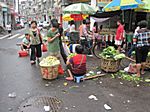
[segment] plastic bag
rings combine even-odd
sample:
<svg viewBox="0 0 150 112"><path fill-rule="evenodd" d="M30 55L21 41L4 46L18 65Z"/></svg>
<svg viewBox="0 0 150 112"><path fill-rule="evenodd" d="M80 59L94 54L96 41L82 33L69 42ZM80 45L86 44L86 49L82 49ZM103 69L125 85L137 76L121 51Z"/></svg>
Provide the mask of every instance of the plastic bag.
<svg viewBox="0 0 150 112"><path fill-rule="evenodd" d="M129 68L128 72L131 73L137 73L137 71L136 64L129 63L131 64L129 64Z"/></svg>
<svg viewBox="0 0 150 112"><path fill-rule="evenodd" d="M46 44L42 44L42 52L47 52L47 48Z"/></svg>
<svg viewBox="0 0 150 112"><path fill-rule="evenodd" d="M58 73L59 75L63 75L64 73L64 71L61 65L59 65L58 68Z"/></svg>

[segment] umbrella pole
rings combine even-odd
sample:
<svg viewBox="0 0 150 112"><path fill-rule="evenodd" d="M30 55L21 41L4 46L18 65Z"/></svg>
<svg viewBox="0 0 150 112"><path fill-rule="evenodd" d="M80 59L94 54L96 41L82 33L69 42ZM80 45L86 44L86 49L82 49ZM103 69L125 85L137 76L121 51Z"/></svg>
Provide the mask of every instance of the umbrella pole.
<svg viewBox="0 0 150 112"><path fill-rule="evenodd" d="M130 17L129 24L129 30L132 30L132 21L133 11L131 9L130 13Z"/></svg>
<svg viewBox="0 0 150 112"><path fill-rule="evenodd" d="M122 10L122 20L124 23L124 10Z"/></svg>
<svg viewBox="0 0 150 112"><path fill-rule="evenodd" d="M110 32L111 23L110 18L109 21L109 30Z"/></svg>

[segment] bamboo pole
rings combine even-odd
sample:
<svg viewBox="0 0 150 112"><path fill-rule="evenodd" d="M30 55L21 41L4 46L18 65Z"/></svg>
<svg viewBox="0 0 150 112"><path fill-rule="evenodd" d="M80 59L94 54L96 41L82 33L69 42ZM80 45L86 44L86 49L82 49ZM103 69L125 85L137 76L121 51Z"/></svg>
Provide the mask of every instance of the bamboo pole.
<svg viewBox="0 0 150 112"><path fill-rule="evenodd" d="M107 75L105 74L98 74L100 75L96 75L83 78L83 80L87 80L99 77Z"/></svg>
<svg viewBox="0 0 150 112"><path fill-rule="evenodd" d="M137 62L133 59L126 56L127 59L135 63ZM144 66L150 68L150 65L146 65Z"/></svg>

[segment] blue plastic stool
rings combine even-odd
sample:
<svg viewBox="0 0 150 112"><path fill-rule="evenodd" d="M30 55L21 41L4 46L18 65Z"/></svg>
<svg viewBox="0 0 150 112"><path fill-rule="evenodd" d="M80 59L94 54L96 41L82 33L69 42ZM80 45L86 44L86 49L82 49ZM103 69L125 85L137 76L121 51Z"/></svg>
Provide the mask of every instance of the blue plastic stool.
<svg viewBox="0 0 150 112"><path fill-rule="evenodd" d="M84 76L74 76L74 80L75 78L76 83L80 83L81 79L84 79Z"/></svg>

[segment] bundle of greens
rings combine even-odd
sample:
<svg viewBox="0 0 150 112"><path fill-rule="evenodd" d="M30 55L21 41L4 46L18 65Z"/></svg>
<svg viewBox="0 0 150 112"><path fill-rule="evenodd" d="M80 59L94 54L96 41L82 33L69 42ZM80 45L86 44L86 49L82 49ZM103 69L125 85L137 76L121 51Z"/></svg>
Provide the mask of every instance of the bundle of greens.
<svg viewBox="0 0 150 112"><path fill-rule="evenodd" d="M68 58L71 58L77 55L77 53L70 53L68 56Z"/></svg>
<svg viewBox="0 0 150 112"><path fill-rule="evenodd" d="M124 58L125 58L125 54L121 53L120 53L116 50L115 49L113 46L108 46L110 47L105 48L101 54L100 55L102 58L107 59L111 59L118 60Z"/></svg>
<svg viewBox="0 0 150 112"><path fill-rule="evenodd" d="M131 75L127 73L124 71L120 70L120 71L114 74L111 74L112 78L118 78L129 81L132 81L138 84L138 83L143 82L143 79L134 75Z"/></svg>

